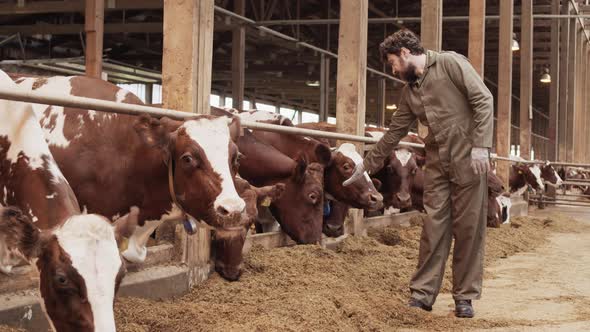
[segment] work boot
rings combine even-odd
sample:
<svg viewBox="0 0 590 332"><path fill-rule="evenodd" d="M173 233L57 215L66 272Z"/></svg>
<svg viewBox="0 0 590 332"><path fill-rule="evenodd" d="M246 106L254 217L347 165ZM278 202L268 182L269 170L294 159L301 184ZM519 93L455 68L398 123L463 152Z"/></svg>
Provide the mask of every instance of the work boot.
<svg viewBox="0 0 590 332"><path fill-rule="evenodd" d="M472 305L471 300L455 300L455 316L459 318L473 318L474 316L474 311Z"/></svg>
<svg viewBox="0 0 590 332"><path fill-rule="evenodd" d="M421 309L429 312L432 311L432 306L429 306L424 304L420 301L414 298L410 298L408 305L410 307L420 308Z"/></svg>

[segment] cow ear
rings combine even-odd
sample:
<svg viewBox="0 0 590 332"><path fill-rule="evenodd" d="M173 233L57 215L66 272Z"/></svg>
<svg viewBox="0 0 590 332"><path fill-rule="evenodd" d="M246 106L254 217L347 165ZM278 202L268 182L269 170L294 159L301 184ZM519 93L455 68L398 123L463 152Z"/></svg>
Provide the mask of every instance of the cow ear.
<svg viewBox="0 0 590 332"><path fill-rule="evenodd" d="M376 189L377 190L379 191L380 190L382 186L382 182L378 179L374 178L371 178L371 180Z"/></svg>
<svg viewBox="0 0 590 332"><path fill-rule="evenodd" d="M316 145L315 150L315 154L317 159L320 163L326 167L330 165L332 161L332 153L330 149L327 145L320 143Z"/></svg>
<svg viewBox="0 0 590 332"><path fill-rule="evenodd" d="M230 136L233 142L237 142L239 137L242 136L242 132L241 121L239 117L238 116L234 116L230 118L229 127L230 132Z"/></svg>
<svg viewBox="0 0 590 332"><path fill-rule="evenodd" d="M183 121L175 120L167 117L163 117L159 120L161 124L165 129L165 130L169 132L173 132L177 130L180 126L182 126L184 122Z"/></svg>
<svg viewBox="0 0 590 332"><path fill-rule="evenodd" d="M0 258L4 259L14 255L14 253L18 253L23 256L28 260L38 257L40 255L44 237L39 229L31 222L30 218L19 209L15 207L0 207L0 238L4 240L0 244ZM1 266L5 272L9 272L12 266Z"/></svg>
<svg viewBox="0 0 590 332"><path fill-rule="evenodd" d="M303 183L308 164L306 160L304 158L300 157L296 160L296 164L295 167L293 171L293 177L297 184L298 183Z"/></svg>
<svg viewBox="0 0 590 332"><path fill-rule="evenodd" d="M170 132L166 126L168 125L167 120L164 120L164 124L159 120L146 115L141 115L135 123L134 126L135 131L136 131L143 143L150 147L161 147L159 148L167 147L170 141L171 137Z"/></svg>
<svg viewBox="0 0 590 332"><path fill-rule="evenodd" d="M124 216L119 218L113 223L113 227L117 243L120 244L120 241L124 238L129 238L133 233L138 225L139 213L139 208L132 206L128 214Z"/></svg>

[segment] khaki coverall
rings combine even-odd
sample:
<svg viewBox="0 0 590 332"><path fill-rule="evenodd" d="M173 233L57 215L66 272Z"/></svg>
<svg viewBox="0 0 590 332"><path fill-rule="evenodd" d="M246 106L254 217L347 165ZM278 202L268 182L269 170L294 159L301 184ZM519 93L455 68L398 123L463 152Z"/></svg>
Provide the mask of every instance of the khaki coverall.
<svg viewBox="0 0 590 332"><path fill-rule="evenodd" d="M455 240L453 259L453 296L455 300L479 299L481 295L487 204L487 174L476 175L471 168L471 150L472 146L491 148L493 135L493 96L465 57L456 53L427 51L425 72L419 81L411 86L407 84L403 89L398 109L393 116L389 130L368 154L364 161L365 169L371 174L382 168L384 160L417 119L429 128L429 133L425 140L427 157L424 176L424 204L428 217L424 224L421 237L418 267L410 282L411 296L427 305L434 303L440 289L453 236Z"/></svg>

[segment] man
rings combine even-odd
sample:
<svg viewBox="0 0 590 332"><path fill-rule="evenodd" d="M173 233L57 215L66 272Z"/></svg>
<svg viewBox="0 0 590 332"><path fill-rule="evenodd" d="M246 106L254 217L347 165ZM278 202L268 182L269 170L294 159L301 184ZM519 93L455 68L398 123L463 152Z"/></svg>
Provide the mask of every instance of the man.
<svg viewBox="0 0 590 332"><path fill-rule="evenodd" d="M424 203L428 217L423 226L420 244L418 267L410 282L411 297L408 305L430 311L439 292L444 274L444 270L453 236L455 240L452 265L453 271L453 297L455 301L455 315L459 317L472 318L474 313L471 300L480 299L482 283L487 201L487 173L489 169L489 149L492 145L493 129L493 96L465 57L453 52L443 52L425 51L416 35L405 28L386 38L380 45L381 58L391 65L394 74L407 83L402 90L398 109L392 118L389 130L355 169L353 174L343 185L348 185L363 176L364 172L373 173L383 167L383 162L417 119L430 130L425 140L426 153Z"/></svg>

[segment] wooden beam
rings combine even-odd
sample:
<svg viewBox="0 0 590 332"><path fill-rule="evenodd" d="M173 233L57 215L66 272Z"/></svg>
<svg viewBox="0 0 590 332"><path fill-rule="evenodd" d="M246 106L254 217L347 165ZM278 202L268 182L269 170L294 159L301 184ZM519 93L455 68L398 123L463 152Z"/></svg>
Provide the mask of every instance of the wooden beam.
<svg viewBox="0 0 590 332"><path fill-rule="evenodd" d="M585 55L586 65L586 74L585 87L584 91L590 91L590 45L586 44L586 51ZM585 124L586 124L585 128L590 128L590 93L584 93L586 101L585 105L586 119ZM586 164L590 162L590 142L587 138L585 139L586 143L585 156L586 156L585 160Z"/></svg>
<svg viewBox="0 0 590 332"><path fill-rule="evenodd" d="M580 137L578 137L580 144L579 151L580 153L578 158L580 163L586 162L587 157L588 145L588 138L586 134L588 119L588 101L587 92L590 87L588 85L588 72L590 68L588 68L588 59L586 58L588 55L588 43L582 39L582 45L583 45L580 56L580 60L583 67L583 69L580 74L581 74L580 95L580 116L579 125L581 129ZM581 38L584 38L583 33Z"/></svg>
<svg viewBox="0 0 590 332"><path fill-rule="evenodd" d="M322 122L327 121L329 111L330 91L330 57L329 57L321 53L320 68L320 100L319 121Z"/></svg>
<svg viewBox="0 0 590 332"><path fill-rule="evenodd" d="M574 134L575 112L576 97L577 93L576 88L577 84L577 66L576 68L578 45L578 35L577 31L578 27L577 20L570 18L569 43L568 66L568 82L567 80L568 88L567 110L566 121L566 143L565 147L566 151L566 161L573 162L574 142Z"/></svg>
<svg viewBox="0 0 590 332"><path fill-rule="evenodd" d="M385 118L386 102L386 80L382 78L383 79L378 79L378 86L377 90L378 94L377 99L376 120L378 127L384 127Z"/></svg>
<svg viewBox="0 0 590 332"><path fill-rule="evenodd" d="M512 61L513 53L511 48L513 37L513 0L505 0L500 2L500 20L498 62L497 117L496 151L499 156L506 157L510 155L511 135L511 116L512 94ZM506 162L498 162L497 173L507 188L509 176L510 164Z"/></svg>
<svg viewBox="0 0 590 332"><path fill-rule="evenodd" d="M549 118L547 134L549 139L548 158L550 160L557 160L557 122L559 106L559 86L560 82L559 51L559 32L560 20L551 20L551 47L550 72L551 77L549 111ZM560 6L560 0L552 0L552 5L551 14L559 14Z"/></svg>
<svg viewBox="0 0 590 332"><path fill-rule="evenodd" d="M558 125L557 135L558 157L558 161L566 161L566 146L567 121L568 80L568 61L570 50L570 31L570 19L562 19L560 22L560 46L559 81L559 100ZM571 6L568 0L561 7L561 14L569 14Z"/></svg>
<svg viewBox="0 0 590 332"><path fill-rule="evenodd" d="M85 21L86 44L85 51L86 76L97 78L101 78L102 72L102 64L104 17L104 0L86 0Z"/></svg>
<svg viewBox="0 0 590 332"><path fill-rule="evenodd" d="M582 162L584 155L583 145L587 138L585 134L584 121L584 102L583 104L584 96L584 83L586 67L586 62L584 58L584 50L586 43L586 38L581 28L577 30L576 35L578 45L576 57L576 100L574 112L574 162Z"/></svg>
<svg viewBox="0 0 590 332"><path fill-rule="evenodd" d="M67 0L65 1L27 1L22 7L17 3L6 3L0 4L0 15L26 15L37 14L60 13L73 13L77 12L82 13L85 9L85 0L77 0L75 1ZM118 0L114 1L109 1L104 9L108 11L118 10L141 9L161 9L163 5L161 0Z"/></svg>
<svg viewBox="0 0 590 332"><path fill-rule="evenodd" d="M469 5L469 32L468 53L468 57L472 65L482 78L483 80L484 74L485 36L485 12L486 0L470 0Z"/></svg>
<svg viewBox="0 0 590 332"><path fill-rule="evenodd" d="M520 57L521 59L520 66L520 139L519 143L520 147L520 156L526 159L530 159L531 141L532 96L533 81L532 83L533 49L533 7L532 0L522 0L521 5L521 24Z"/></svg>
<svg viewBox="0 0 590 332"><path fill-rule="evenodd" d="M442 46L442 0L421 0L421 11L420 32L421 42L424 48L436 51L440 51ZM424 139L428 134L428 127L424 126L419 122L418 125L418 134Z"/></svg>
<svg viewBox="0 0 590 332"><path fill-rule="evenodd" d="M162 77L163 89L162 94L164 107L194 113L208 114L210 112L209 99L211 88L211 76L214 6L214 0L185 1L181 0L164 0L164 19L163 72ZM183 231L183 260L189 268L190 285L203 281L207 278L211 269L210 258L210 230L200 227L196 234L189 237Z"/></svg>
<svg viewBox="0 0 590 332"><path fill-rule="evenodd" d="M364 135L366 107L366 85L368 18L368 0L340 0L340 18L338 48L337 77L337 98L336 107L337 131L341 133ZM356 235L363 235L363 210L351 209L349 212ZM364 150L364 144L356 144L358 152L362 154Z"/></svg>
<svg viewBox="0 0 590 332"><path fill-rule="evenodd" d="M243 109L245 81L245 64L246 32L244 26L238 26L232 30L232 107L238 109ZM245 0L234 0L234 13L241 15L245 15Z"/></svg>
<svg viewBox="0 0 590 332"><path fill-rule="evenodd" d="M342 0L340 9L341 15L339 29L337 91L337 131L343 133L363 135L364 131L366 84L367 29L368 9L368 0Z"/></svg>
<svg viewBox="0 0 590 332"><path fill-rule="evenodd" d="M85 31L85 25L81 24L52 24L42 22L32 25L0 25L0 35L10 35L18 33L24 36L29 36L39 34L64 35L76 35ZM147 23L112 23L104 24L104 34L131 33L163 33L162 22L149 22Z"/></svg>

